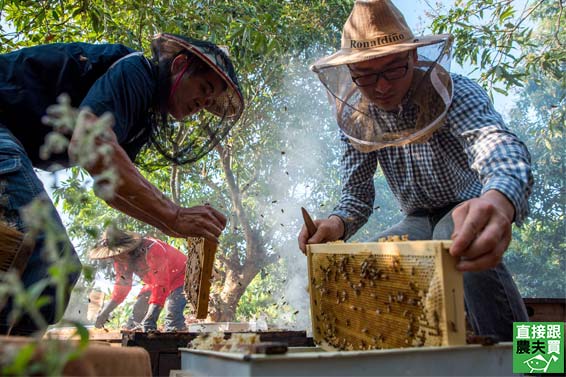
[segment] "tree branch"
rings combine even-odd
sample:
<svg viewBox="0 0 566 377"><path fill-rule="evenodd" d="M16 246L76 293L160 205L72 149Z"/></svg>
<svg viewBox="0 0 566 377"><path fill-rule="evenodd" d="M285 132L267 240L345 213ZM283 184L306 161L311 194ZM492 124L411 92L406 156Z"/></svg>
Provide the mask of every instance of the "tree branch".
<svg viewBox="0 0 566 377"><path fill-rule="evenodd" d="M170 183L170 187L172 195L172 199L175 203L179 204L179 194L180 188L179 190L178 173L179 175L178 166L174 164L171 168Z"/></svg>
<svg viewBox="0 0 566 377"><path fill-rule="evenodd" d="M232 258L228 258L223 254L218 253L216 256L217 259L230 270L235 270L241 266L239 266L235 265L232 260Z"/></svg>
<svg viewBox="0 0 566 377"><path fill-rule="evenodd" d="M243 207L240 190L237 184L231 165L231 154L230 150L218 144L216 148L220 156L223 169L229 189L232 203L237 218L243 231L246 244L246 261L251 261L252 263L256 263L258 258L256 258L261 256L261 245L264 243L261 237L250 225L248 217Z"/></svg>
<svg viewBox="0 0 566 377"><path fill-rule="evenodd" d="M560 11L559 12L556 26L556 30L554 34L554 37L557 43L560 47L563 47L563 45L559 37L559 33L561 29L561 20L563 12L563 9L564 7L562 3L562 0L558 0L559 7Z"/></svg>
<svg viewBox="0 0 566 377"><path fill-rule="evenodd" d="M253 177L242 187L241 192L242 194L246 192L249 189L252 184L256 182L259 176L259 171L260 170L256 169Z"/></svg>

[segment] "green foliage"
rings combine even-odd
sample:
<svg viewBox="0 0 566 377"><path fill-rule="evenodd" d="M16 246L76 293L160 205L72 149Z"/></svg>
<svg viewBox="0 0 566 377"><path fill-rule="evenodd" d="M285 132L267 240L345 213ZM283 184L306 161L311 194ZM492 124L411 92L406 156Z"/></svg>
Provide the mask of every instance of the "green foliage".
<svg viewBox="0 0 566 377"><path fill-rule="evenodd" d="M520 98L511 114L510 126L518 132L529 146L533 163L533 173L535 180L535 186L530 200L531 210L530 220L520 229L515 229L514 236L515 240L508 255L508 264L517 275L517 282L523 295L529 297L566 297L566 285L564 278L566 267L566 258L564 254L566 239L564 228L566 209L566 193L564 189L566 176L566 152L564 140L565 131L564 114L566 114L565 102L566 86L541 72L532 75L520 94Z"/></svg>
<svg viewBox="0 0 566 377"><path fill-rule="evenodd" d="M285 261L280 259L278 262L274 263L263 269L256 276L247 287L245 294L241 298L237 310L235 319L238 321L247 321L261 317L270 324L275 323L291 323L295 310L285 299L284 292L287 268L285 265Z"/></svg>
<svg viewBox="0 0 566 377"><path fill-rule="evenodd" d="M40 311L42 307L51 302L52 298L42 295L45 288L49 285L53 286L57 303L55 307L55 318L62 318L64 311L65 294L68 289L68 276L77 272L77 267L70 258L72 252L65 246L62 250L60 245L67 245L65 233L55 224L51 222L50 208L40 199L36 199L23 209L22 216L28 228L30 236L35 237L40 231L45 233L43 255L50 266L48 270L48 275L29 287L25 288L18 275L13 272L0 272L0 302L8 297L12 298L12 310L9 314L9 321L17 322L22 315L27 314L34 322L38 329L47 329L47 323ZM80 339L78 347L55 341L40 341L43 331L38 331L34 336L34 341L20 349L14 350L15 355L5 355L0 361L0 365L3 375L33 375L37 374L54 375L60 375L66 363L70 360L79 357L86 347L89 340L89 334L85 327L77 322L70 322Z"/></svg>
<svg viewBox="0 0 566 377"><path fill-rule="evenodd" d="M566 284L564 278L566 269L564 224L566 211L565 172L566 174L564 141L566 122L566 79L564 73L566 57L563 1L528 1L524 9L519 9L519 2L506 0L495 1L462 0L444 14L438 15L433 22L433 30L437 32L451 32L456 36L455 60L461 64L470 63L482 71L481 78L489 88L504 93L511 89L519 98L509 115L509 127L523 139L531 152L535 185L530 199L531 217L523 227L514 229L514 240L505 258L514 275L523 297L566 297Z"/></svg>
<svg viewBox="0 0 566 377"><path fill-rule="evenodd" d="M8 297L13 297L14 303L14 307L10 315L10 319L16 319L21 317L25 313L33 320L38 327L42 328L46 328L47 324L40 311L42 307L48 303L48 298L40 296L49 282L48 280L42 280L25 289L18 275L13 272L0 274L0 296L3 300Z"/></svg>
<svg viewBox="0 0 566 377"><path fill-rule="evenodd" d="M563 78L563 63L566 57L564 36L560 29L563 20L559 17L563 8L562 0L549 1L527 0L524 8L519 8L522 2L511 0L457 0L454 6L447 10L443 9L434 11L430 15L433 19L431 30L436 33L452 33L455 38L454 58L457 63L464 66L469 63L475 70L480 72L481 81L488 87L498 92L506 94L511 88L523 86L529 75L536 72L543 72L550 77ZM543 23L535 31L533 19Z"/></svg>

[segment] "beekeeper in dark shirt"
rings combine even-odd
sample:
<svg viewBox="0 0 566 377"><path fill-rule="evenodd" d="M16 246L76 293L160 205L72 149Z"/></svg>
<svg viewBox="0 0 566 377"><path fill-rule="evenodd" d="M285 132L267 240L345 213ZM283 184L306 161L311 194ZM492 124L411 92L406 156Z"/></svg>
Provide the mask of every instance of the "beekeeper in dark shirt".
<svg viewBox="0 0 566 377"><path fill-rule="evenodd" d="M95 192L115 209L153 226L170 236L177 237L201 236L216 242L226 223L226 217L209 205L184 208L174 203L141 175L134 163L141 149L146 146L155 147L164 161L179 164L194 162L206 154L226 135L243 111L244 103L233 66L225 50L211 43L170 34L159 34L152 41L152 60L122 45L74 43L42 45L0 55L0 212L4 220L22 231L27 231L19 210L38 197L49 204L53 222L64 232L63 225L33 168L54 169L79 164L89 172L100 185ZM50 262L44 249L45 233L37 236L34 251L22 276L23 286L28 287L47 276ZM0 314L0 333L25 334L38 330L38 324L25 315L15 322L8 317L13 305L9 301ZM66 235L57 248L61 255L67 255L76 267L70 275L66 302L80 272L80 262ZM64 104L57 105L57 100L62 93L68 94L72 106L80 109L75 128L69 128L62 121L65 117ZM63 151L52 150L50 154L41 148L54 127L70 141ZM43 293L52 299L41 311L47 323L57 322L55 287L49 285ZM101 174L110 170L116 173L111 192L105 191L105 181L113 180ZM176 138L176 132L184 132L185 138ZM168 121L169 115L176 121Z"/></svg>

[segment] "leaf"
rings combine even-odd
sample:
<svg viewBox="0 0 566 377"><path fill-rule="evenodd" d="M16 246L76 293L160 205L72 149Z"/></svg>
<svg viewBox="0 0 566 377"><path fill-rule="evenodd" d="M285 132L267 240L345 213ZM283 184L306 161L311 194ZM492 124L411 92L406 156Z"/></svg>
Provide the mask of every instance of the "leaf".
<svg viewBox="0 0 566 377"><path fill-rule="evenodd" d="M506 20L514 15L514 8L511 6L509 6L501 13L499 17L499 20L502 24Z"/></svg>
<svg viewBox="0 0 566 377"><path fill-rule="evenodd" d="M508 95L508 91L498 87L493 87L492 89L497 92L504 95Z"/></svg>
<svg viewBox="0 0 566 377"><path fill-rule="evenodd" d="M31 361L36 350L36 343L31 343L23 346L19 348L18 352L13 360L9 360L7 365L2 368L2 375L26 375L25 371L27 366L31 364Z"/></svg>

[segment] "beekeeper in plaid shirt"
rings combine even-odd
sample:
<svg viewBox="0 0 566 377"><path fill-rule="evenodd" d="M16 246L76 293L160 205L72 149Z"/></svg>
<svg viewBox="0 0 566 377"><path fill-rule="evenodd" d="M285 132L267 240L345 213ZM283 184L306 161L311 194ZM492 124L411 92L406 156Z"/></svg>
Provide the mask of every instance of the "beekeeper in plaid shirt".
<svg viewBox="0 0 566 377"><path fill-rule="evenodd" d="M375 239L392 235L408 235L410 240L453 239L450 254L460 257L457 267L464 275L465 300L468 318L476 334L497 336L501 340L512 340L512 321L528 321L525 307L511 276L502 262L503 255L511 240L513 222L520 225L528 214L528 199L533 184L529 152L524 144L508 130L483 89L469 78L449 73L451 35L414 36L398 9L388 0L357 1L343 29L341 50L319 60L311 67L325 86L333 104L343 143L341 199L328 218L316 220L317 231L310 239L304 226L299 235L299 246L304 253L306 244L349 239L368 219L372 212L375 191L373 179L378 163L405 215L401 222L378 234Z"/></svg>

